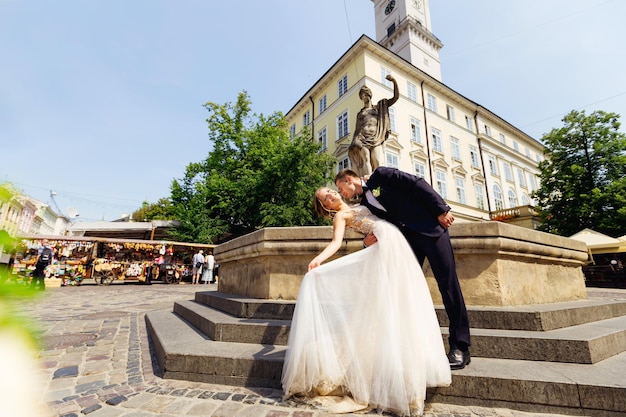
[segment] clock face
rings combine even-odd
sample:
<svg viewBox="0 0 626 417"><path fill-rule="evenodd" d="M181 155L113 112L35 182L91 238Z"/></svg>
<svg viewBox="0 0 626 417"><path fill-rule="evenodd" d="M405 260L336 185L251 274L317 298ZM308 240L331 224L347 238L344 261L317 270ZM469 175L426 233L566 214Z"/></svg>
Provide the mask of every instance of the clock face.
<svg viewBox="0 0 626 417"><path fill-rule="evenodd" d="M385 14L387 15L391 13L394 10L396 2L395 0L389 0L385 9Z"/></svg>

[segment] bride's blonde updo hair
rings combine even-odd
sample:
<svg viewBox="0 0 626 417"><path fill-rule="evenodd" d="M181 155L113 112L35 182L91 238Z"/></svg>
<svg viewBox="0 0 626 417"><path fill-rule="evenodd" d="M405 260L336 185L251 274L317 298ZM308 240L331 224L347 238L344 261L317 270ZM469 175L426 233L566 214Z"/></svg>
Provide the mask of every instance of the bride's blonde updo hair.
<svg viewBox="0 0 626 417"><path fill-rule="evenodd" d="M313 198L313 207L316 214L320 217L324 217L332 219L338 211L335 210L330 210L325 207L318 197L318 192L323 189L328 187L320 187L315 191Z"/></svg>

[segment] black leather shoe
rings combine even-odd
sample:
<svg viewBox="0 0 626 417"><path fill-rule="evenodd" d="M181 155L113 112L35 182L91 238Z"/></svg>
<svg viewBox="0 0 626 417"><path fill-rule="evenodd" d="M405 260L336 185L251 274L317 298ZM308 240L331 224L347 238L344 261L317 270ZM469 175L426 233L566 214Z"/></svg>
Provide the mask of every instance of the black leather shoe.
<svg viewBox="0 0 626 417"><path fill-rule="evenodd" d="M469 351L462 351L458 348L454 348L450 350L447 356L450 364L450 368L453 370L459 370L465 368L465 366L469 365L471 361L471 357Z"/></svg>

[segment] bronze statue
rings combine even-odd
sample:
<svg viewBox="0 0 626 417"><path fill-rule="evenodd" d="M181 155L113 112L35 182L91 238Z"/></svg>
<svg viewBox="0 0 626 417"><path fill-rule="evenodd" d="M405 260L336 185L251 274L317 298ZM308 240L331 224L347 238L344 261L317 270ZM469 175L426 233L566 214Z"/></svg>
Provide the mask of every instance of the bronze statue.
<svg viewBox="0 0 626 417"><path fill-rule="evenodd" d="M372 93L368 86L363 86L358 94L365 106L357 113L356 126L352 142L349 148L349 156L352 170L362 177L371 174L383 161L383 156L382 145L387 138L391 130L389 116L389 107L393 105L399 98L399 92L397 82L393 76L387 74L386 79L392 82L394 87L394 94L392 98L379 100L376 105L371 105Z"/></svg>

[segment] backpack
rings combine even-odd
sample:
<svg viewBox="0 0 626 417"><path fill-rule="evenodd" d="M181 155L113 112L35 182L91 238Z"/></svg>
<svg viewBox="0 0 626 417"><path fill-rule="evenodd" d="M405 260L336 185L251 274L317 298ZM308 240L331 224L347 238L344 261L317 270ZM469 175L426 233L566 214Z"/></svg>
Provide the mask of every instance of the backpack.
<svg viewBox="0 0 626 417"><path fill-rule="evenodd" d="M48 247L44 247L39 257L38 263L44 265L49 265L52 259L52 249Z"/></svg>

